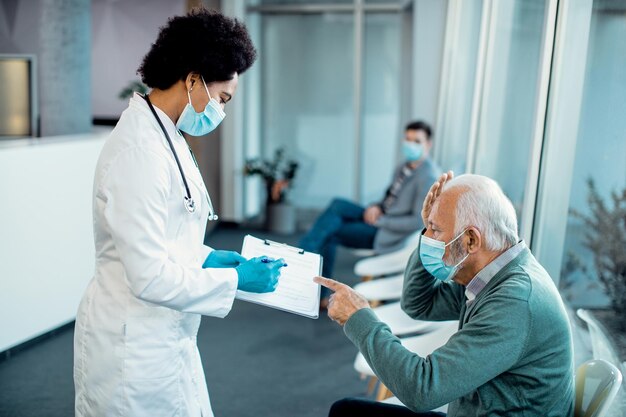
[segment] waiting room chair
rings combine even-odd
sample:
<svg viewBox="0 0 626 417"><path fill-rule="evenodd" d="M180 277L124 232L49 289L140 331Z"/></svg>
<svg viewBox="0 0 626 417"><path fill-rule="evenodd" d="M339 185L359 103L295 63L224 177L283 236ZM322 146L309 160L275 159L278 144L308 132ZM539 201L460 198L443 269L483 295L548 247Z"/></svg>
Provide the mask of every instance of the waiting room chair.
<svg viewBox="0 0 626 417"><path fill-rule="evenodd" d="M408 350L417 354L422 357L426 357L447 342L451 336L457 332L458 328L458 321L446 321L442 322L432 322L436 328L429 332L421 335L400 339L403 346ZM354 368L363 378L370 376L370 380L368 384L368 394L373 391L378 380L373 371L361 353L358 353L355 359ZM392 395L388 388L384 384L380 383L376 397L376 400L381 401Z"/></svg>
<svg viewBox="0 0 626 417"><path fill-rule="evenodd" d="M612 343L607 335L607 331L597 319L588 310L582 309L577 309L576 313L578 317L584 321L588 327L594 359L603 359L610 362L620 369L620 372L626 372L626 363L621 361Z"/></svg>
<svg viewBox="0 0 626 417"><path fill-rule="evenodd" d="M413 334L430 332L435 330L442 326L442 322L425 321L413 319L404 312L401 308L400 302L393 302L395 303L386 304L379 307L373 308L373 312L377 315L378 319L388 325L394 335L401 337Z"/></svg>
<svg viewBox="0 0 626 417"><path fill-rule="evenodd" d="M395 405L399 405L404 406L404 405L397 397L393 396L382 401L383 403ZM447 413L448 405L446 404L436 409L430 411L436 412Z"/></svg>
<svg viewBox="0 0 626 417"><path fill-rule="evenodd" d="M575 381L576 387L575 408L574 417L602 417L606 416L609 409L618 392L622 382L622 375L616 366L605 360L601 359L596 359L585 362L577 369Z"/></svg>
<svg viewBox="0 0 626 417"><path fill-rule="evenodd" d="M575 410L574 417L602 417L606 416L620 388L622 381L622 376L619 370L609 362L601 359L595 359L586 362L577 369L576 376L576 381ZM383 400L384 403L398 405L403 405L401 401L396 397L390 397ZM447 412L447 405L432 411Z"/></svg>
<svg viewBox="0 0 626 417"><path fill-rule="evenodd" d="M366 281L375 277L401 273L405 270L408 261L411 255L417 246L421 235L421 231L417 231L408 237L403 248L393 252L385 254L373 256L359 261L355 264L354 271L356 275L363 277L363 280Z"/></svg>
<svg viewBox="0 0 626 417"><path fill-rule="evenodd" d="M356 284L353 289L358 292L368 300L373 307L377 306L381 302L398 300L401 298L404 278L402 274L377 279Z"/></svg>
<svg viewBox="0 0 626 417"><path fill-rule="evenodd" d="M363 257L361 258L367 257L371 257L376 255L375 251L372 249L357 248L353 248L352 247L351 252L354 256Z"/></svg>

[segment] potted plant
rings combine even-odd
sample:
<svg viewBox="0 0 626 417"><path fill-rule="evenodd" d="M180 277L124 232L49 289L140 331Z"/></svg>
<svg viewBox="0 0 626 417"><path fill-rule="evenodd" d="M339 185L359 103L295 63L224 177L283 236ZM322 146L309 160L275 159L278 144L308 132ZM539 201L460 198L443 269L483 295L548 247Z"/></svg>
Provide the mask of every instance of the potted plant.
<svg viewBox="0 0 626 417"><path fill-rule="evenodd" d="M566 273L579 269L585 274L597 277L599 281L604 287L616 317L616 322L622 330L626 330L626 323L623 319L626 313L626 189L612 192L608 203L604 201L598 192L592 179L587 179L588 191L589 214L583 213L576 210L571 210L571 215L580 220L585 227L584 246L592 253L594 272L590 271L581 259L570 254L566 264Z"/></svg>
<svg viewBox="0 0 626 417"><path fill-rule="evenodd" d="M140 81L136 80L131 82L123 89L122 89L118 95L119 99L126 100L133 96L134 93L137 92L143 95L147 94L149 90L147 86Z"/></svg>
<svg viewBox="0 0 626 417"><path fill-rule="evenodd" d="M281 147L274 152L273 159L253 158L246 161L244 168L244 174L247 176L259 175L263 179L266 191L266 224L269 231L280 234L291 234L295 232L295 207L290 204L286 201L287 190L291 187L299 165L295 160L285 158L285 149Z"/></svg>

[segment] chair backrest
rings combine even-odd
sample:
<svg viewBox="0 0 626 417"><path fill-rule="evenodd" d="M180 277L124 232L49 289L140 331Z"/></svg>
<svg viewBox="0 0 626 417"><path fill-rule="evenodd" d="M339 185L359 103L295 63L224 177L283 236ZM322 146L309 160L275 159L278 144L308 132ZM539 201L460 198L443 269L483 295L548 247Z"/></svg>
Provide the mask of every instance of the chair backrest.
<svg viewBox="0 0 626 417"><path fill-rule="evenodd" d="M413 249L414 251L417 247L422 233L421 229L417 231L408 236L405 241L403 247L408 247Z"/></svg>
<svg viewBox="0 0 626 417"><path fill-rule="evenodd" d="M421 234L421 230L413 233L406 238L401 248L395 251L359 260L354 267L355 274L359 276L366 276L371 277L387 275L404 272L407 263L411 255L418 245Z"/></svg>
<svg viewBox="0 0 626 417"><path fill-rule="evenodd" d="M599 359L595 359L586 362L577 369L575 381L576 387L575 409L574 417L601 417L605 416L617 394L622 382L622 376L619 370L612 364L605 360Z"/></svg>
<svg viewBox="0 0 626 417"><path fill-rule="evenodd" d="M577 316L583 320L587 324L593 352L593 359L603 359L617 366L622 372L623 370L619 357L612 343L608 337L606 329L600 324L590 312L584 309L578 309L576 312Z"/></svg>

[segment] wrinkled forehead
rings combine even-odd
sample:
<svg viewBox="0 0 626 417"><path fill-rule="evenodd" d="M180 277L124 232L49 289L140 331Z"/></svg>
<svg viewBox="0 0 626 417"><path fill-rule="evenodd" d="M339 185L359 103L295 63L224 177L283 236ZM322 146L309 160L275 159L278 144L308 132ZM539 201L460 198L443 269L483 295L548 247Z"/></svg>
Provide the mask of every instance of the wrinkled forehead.
<svg viewBox="0 0 626 417"><path fill-rule="evenodd" d="M434 226L442 230L450 229L454 229L456 214L456 207L461 190L457 188L446 190L444 190L434 203L429 218L429 222Z"/></svg>

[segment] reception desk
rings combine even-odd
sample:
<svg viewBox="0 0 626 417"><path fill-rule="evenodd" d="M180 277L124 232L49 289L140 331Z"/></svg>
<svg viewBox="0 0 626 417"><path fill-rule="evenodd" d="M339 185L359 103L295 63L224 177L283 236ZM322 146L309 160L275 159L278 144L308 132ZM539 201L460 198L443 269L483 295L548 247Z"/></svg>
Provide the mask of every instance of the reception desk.
<svg viewBox="0 0 626 417"><path fill-rule="evenodd" d="M89 134L33 139L20 139L0 142L0 340L0 352L4 351L74 320L81 296L94 271L94 250L92 226L92 185L96 161L110 129L98 129Z"/></svg>

